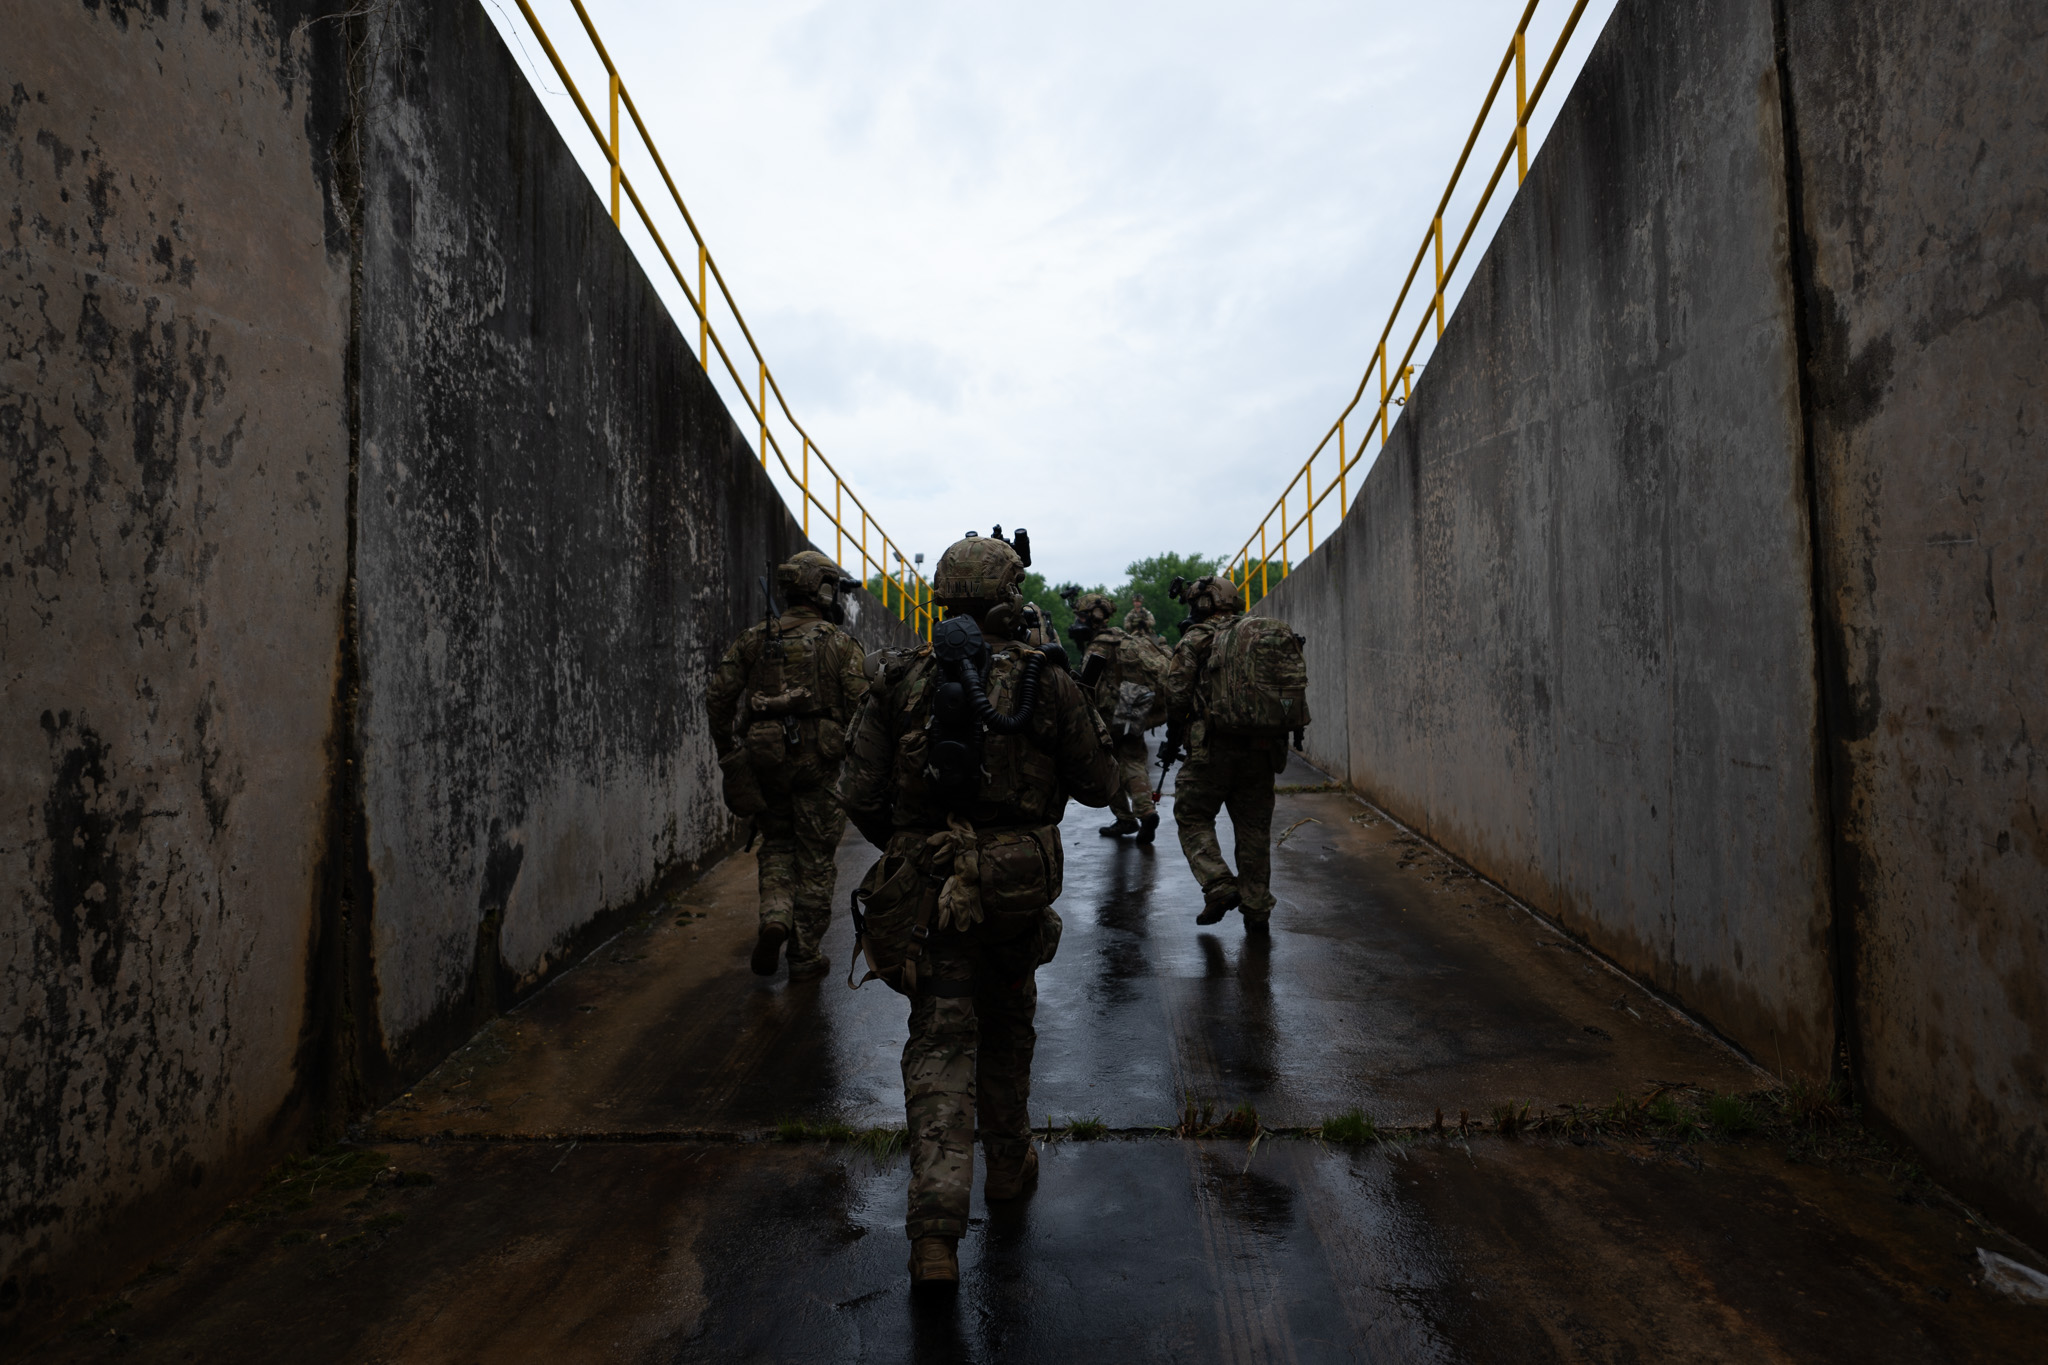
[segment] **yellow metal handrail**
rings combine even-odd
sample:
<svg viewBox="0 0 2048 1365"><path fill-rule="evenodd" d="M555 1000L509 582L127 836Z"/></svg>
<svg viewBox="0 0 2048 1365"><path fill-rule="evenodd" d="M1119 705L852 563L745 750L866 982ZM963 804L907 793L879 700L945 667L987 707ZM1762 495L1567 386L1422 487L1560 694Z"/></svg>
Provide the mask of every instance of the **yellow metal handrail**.
<svg viewBox="0 0 2048 1365"><path fill-rule="evenodd" d="M871 567L879 572L882 607L892 609L923 638L930 639L933 615L928 585L795 417L662 158L660 152L581 0L569 0L608 76L609 134L601 128L528 0L516 2L608 162L611 217L615 225L621 222L621 194L629 201L699 320L699 360L708 375L710 354L714 349L760 431L760 458L765 469L771 450L791 483L801 490L803 530L810 537L812 506L835 528L833 559L845 568L847 548L857 542L860 582L869 585ZM619 114L622 103L696 246L697 285L694 291L622 165ZM713 282L742 335L756 367L751 390L710 320L707 294ZM793 467L770 425L769 394L801 445L798 467ZM811 463L814 456L832 480L833 499L829 509L811 484ZM846 501L859 511L858 541L844 519ZM870 531L878 541L875 554L870 554Z"/></svg>
<svg viewBox="0 0 2048 1365"><path fill-rule="evenodd" d="M1275 551L1281 580L1290 571L1290 541L1305 528L1308 553L1313 553L1315 511L1334 489L1327 477L1321 495L1315 492L1314 463L1336 441L1338 521L1349 511L1348 475L1363 457L1375 429L1382 447L1390 430L1389 405L1404 405L1412 389L1414 355L1432 318L1439 338L1445 329L1445 294L1511 157L1517 161L1518 184L1526 177L1529 157L1528 123L1589 0L1577 0L1532 90L1526 88L1527 30L1541 0L1528 1L1381 334L1372 358L1352 397L1228 565L1249 605L1270 592ZM1444 214L1511 68L1515 78L1516 118L1514 128L1447 264L1444 258ZM1400 360L1389 369L1388 342L1432 246L1434 250L1434 292ZM1377 369L1379 383L1379 403L1355 445L1348 442L1347 422L1364 398ZM1289 499L1301 487L1304 514L1290 519ZM1274 517L1280 522L1277 545L1268 542ZM1259 557L1251 558L1252 541L1258 541ZM1251 593L1255 573L1259 592Z"/></svg>

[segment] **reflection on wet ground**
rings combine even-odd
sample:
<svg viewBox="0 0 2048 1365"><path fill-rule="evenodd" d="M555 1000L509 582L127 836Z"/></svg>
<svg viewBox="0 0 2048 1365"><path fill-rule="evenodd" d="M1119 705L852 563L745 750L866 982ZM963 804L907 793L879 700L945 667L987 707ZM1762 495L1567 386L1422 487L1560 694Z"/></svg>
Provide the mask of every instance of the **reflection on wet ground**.
<svg viewBox="0 0 2048 1365"><path fill-rule="evenodd" d="M1758 1089L1760 1073L1487 887L1344 793L1282 795L1273 936L1247 939L1235 916L1207 931L1168 820L1152 849L1098 838L1091 812L1069 811L1062 950L1042 975L1034 1109L1051 1126L1100 1117L1111 1138L1049 1143L1035 1196L992 1211L975 1196L958 1301L935 1310L909 1303L902 1232L904 1164L838 1143L769 1141L778 1120L899 1125L904 1001L880 989L752 977L753 862L737 856L477 1038L376 1120L364 1166L387 1176L289 1203L255 1201L39 1354L45 1359L867 1361L2039 1360L2048 1357L2048 1311L1996 1298L1972 1278L1979 1244L2040 1263L1956 1209L1864 1170L1796 1163L1770 1144L1459 1137L1455 1118L1506 1102L1597 1102L1678 1081L1726 1092ZM1451 1119L1450 1130L1345 1149L1302 1137L1192 1141L1172 1133L1185 1104L1251 1105L1267 1127L1305 1127L1355 1107L1391 1127ZM851 840L841 852L842 887L863 870L868 853ZM842 917L827 947L844 964L851 940ZM1298 765L1281 782L1321 781Z"/></svg>

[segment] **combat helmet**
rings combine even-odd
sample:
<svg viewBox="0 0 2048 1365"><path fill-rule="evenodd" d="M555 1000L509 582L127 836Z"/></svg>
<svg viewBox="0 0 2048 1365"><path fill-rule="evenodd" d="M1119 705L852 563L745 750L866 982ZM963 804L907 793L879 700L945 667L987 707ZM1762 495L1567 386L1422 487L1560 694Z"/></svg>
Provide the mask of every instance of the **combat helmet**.
<svg viewBox="0 0 2048 1365"><path fill-rule="evenodd" d="M1237 584L1228 575L1206 575L1191 582L1177 582L1172 594L1188 606L1191 612L1191 620L1198 621L1214 615L1236 614L1242 611L1242 601Z"/></svg>
<svg viewBox="0 0 2048 1365"><path fill-rule="evenodd" d="M1096 592L1087 592L1076 597L1072 604L1077 620L1084 617L1092 618L1098 628L1115 614L1115 599L1107 594Z"/></svg>
<svg viewBox="0 0 2048 1365"><path fill-rule="evenodd" d="M828 620L843 621L844 612L839 600L840 594L857 585L833 559L815 550L805 550L776 568L775 575L777 587L786 604L801 601L815 605Z"/></svg>
<svg viewBox="0 0 2048 1365"><path fill-rule="evenodd" d="M935 602L950 609L964 609L983 604L1001 604L1021 596L1019 589L1025 570L1025 561L1006 541L969 532L965 538L952 544L941 556L934 571L932 589Z"/></svg>

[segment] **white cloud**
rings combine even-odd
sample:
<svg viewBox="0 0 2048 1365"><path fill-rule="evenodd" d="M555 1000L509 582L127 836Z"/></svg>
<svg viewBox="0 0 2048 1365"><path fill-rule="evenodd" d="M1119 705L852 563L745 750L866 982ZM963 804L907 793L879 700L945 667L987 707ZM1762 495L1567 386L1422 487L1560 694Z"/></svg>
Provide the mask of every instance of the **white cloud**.
<svg viewBox="0 0 2048 1365"><path fill-rule="evenodd" d="M796 414L905 548L935 553L967 527L1028 525L1050 577L1115 581L1127 560L1162 550L1235 550L1354 388L1521 9L1521 0L1443 0L1432 6L1282 0L1257 7L1196 3L810 3L800 0L681 6L668 0L586 0ZM1544 104L1554 110L1614 1L1591 4ZM564 55L588 51L566 2L535 4ZM1545 0L1530 49L1539 62L1571 6ZM601 69L574 56L571 70L603 119ZM581 153L590 141L565 97L547 101ZM1498 115L1475 157L1488 170L1512 119ZM630 142L624 163L646 192L658 182Z"/></svg>

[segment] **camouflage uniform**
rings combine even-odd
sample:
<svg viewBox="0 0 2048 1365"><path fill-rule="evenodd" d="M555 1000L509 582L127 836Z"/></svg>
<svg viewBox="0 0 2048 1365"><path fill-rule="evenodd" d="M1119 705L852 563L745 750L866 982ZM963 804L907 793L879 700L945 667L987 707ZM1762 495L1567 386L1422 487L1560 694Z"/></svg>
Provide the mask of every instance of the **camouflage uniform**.
<svg viewBox="0 0 2048 1365"><path fill-rule="evenodd" d="M726 652L707 688L707 705L722 763L729 763L742 746L753 757L752 769L766 806L753 814L762 841L758 861L761 933L765 944L771 928L787 935L787 961L792 977L822 974L827 964L818 946L829 926L836 879L835 854L847 821L834 791L845 747L845 725L868 691L861 642L826 619L818 606L791 595L791 606L774 622L750 626ZM788 691L776 650L776 640L808 645L815 662L816 692L762 720L756 711L762 700ZM773 971L772 943L764 969ZM807 557L831 564L821 555L805 551Z"/></svg>
<svg viewBox="0 0 2048 1365"><path fill-rule="evenodd" d="M1156 620L1153 614L1140 603L1136 603L1126 615L1123 622L1123 629L1127 632L1149 638L1157 637Z"/></svg>
<svg viewBox="0 0 2048 1365"><path fill-rule="evenodd" d="M1274 776L1286 767L1286 737L1242 736L1215 731L1202 716L1202 675L1214 634L1236 614L1234 591L1227 593L1228 607L1182 629L1182 640L1173 657L1167 679L1169 734L1186 736L1188 755L1175 787L1175 818L1184 854L1209 903L1235 893L1248 926L1264 926L1275 903L1269 889ZM1235 876L1224 860L1215 827L1217 812L1227 807L1234 828Z"/></svg>
<svg viewBox="0 0 2048 1365"><path fill-rule="evenodd" d="M922 948L902 1064L911 1173L906 1230L915 1248L932 1238L958 1240L967 1226L977 1114L991 1192L999 1177L1014 1184L1031 1158L1029 1100L1036 994L1034 973L1057 945L1059 923L1049 904L1058 895L1059 821L1069 796L1093 807L1107 803L1115 779L1104 730L1070 674L1054 665L1041 665L1034 708L1022 734L986 734L979 795L963 805L942 800L926 760L940 667L929 648L890 663L854 720L840 790L845 807L863 834L893 858L916 860L929 876L934 847L962 837L980 847L980 892L987 898L1004 889L990 873L993 842L1028 833L1042 851L1032 858L1045 891L1040 906L1012 906L1005 922L1028 927L1005 938L988 919L969 928L933 927ZM946 552L933 581L939 600L982 621L1019 621L1013 583L1023 572L1018 558L994 539L972 539ZM1013 708L1032 650L1017 641L992 638L986 696L1000 712Z"/></svg>
<svg viewBox="0 0 2048 1365"><path fill-rule="evenodd" d="M1122 666L1125 648L1145 648L1122 629L1099 624L1088 637L1082 660L1084 672L1089 656L1101 656L1106 663L1091 698L1112 740L1112 750L1119 768L1119 782L1109 805L1119 828L1136 828L1138 822L1156 814L1150 777L1149 754L1142 731L1116 724L1115 717L1124 670ZM1106 621L1113 612L1113 601L1103 594L1088 593L1075 601L1076 621Z"/></svg>

